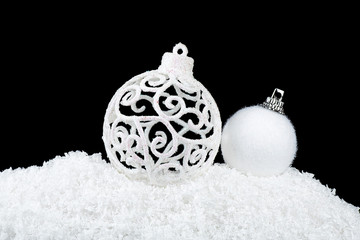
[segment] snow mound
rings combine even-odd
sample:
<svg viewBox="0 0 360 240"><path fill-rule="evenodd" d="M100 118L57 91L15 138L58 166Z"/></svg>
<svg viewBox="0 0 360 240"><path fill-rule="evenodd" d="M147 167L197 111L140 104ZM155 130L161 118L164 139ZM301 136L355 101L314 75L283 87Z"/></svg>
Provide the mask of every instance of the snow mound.
<svg viewBox="0 0 360 240"><path fill-rule="evenodd" d="M225 165L214 165L204 174L192 180L163 187L149 185L145 182L130 180L124 175L119 173L98 154L89 156L83 152L70 152L64 156L45 162L42 167L33 166L25 169L8 169L0 173L0 239L176 239L277 239L293 239L360 240L360 219L359 208L347 203L336 196L334 191L321 184L312 174L300 172L292 167L280 176L265 178L243 175L238 170L229 168Z"/></svg>

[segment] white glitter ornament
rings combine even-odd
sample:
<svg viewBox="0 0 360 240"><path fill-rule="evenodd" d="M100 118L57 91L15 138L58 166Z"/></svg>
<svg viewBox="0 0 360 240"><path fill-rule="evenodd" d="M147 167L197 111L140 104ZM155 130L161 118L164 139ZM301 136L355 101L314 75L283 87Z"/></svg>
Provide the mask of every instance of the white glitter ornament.
<svg viewBox="0 0 360 240"><path fill-rule="evenodd" d="M229 166L237 169L244 173L259 176L271 176L283 173L291 164L295 156L297 149L297 141L294 127L288 118L284 115L282 97L284 92L279 89L275 89L272 97L268 97L266 101L260 106L254 106L241 109L228 119L223 129L221 147L224 160ZM280 94L280 98L276 97L276 94Z"/></svg>
<svg viewBox="0 0 360 240"><path fill-rule="evenodd" d="M128 176L143 179L148 179L151 183L162 185L178 181L200 173L212 164L219 148L221 137L221 120L219 111L213 98L203 85L194 79L192 71L194 60L187 56L188 51L185 45L179 43L173 48L173 52L164 54L158 70L148 71L134 77L127 82L116 92L107 108L103 128L103 139L108 157L115 168Z"/></svg>

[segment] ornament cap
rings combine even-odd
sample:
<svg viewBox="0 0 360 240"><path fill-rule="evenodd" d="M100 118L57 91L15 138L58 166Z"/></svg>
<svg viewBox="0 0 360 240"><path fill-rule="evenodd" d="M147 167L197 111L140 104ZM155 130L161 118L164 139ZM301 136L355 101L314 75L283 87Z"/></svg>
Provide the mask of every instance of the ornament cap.
<svg viewBox="0 0 360 240"><path fill-rule="evenodd" d="M259 105L270 110L272 110L284 115L284 110L283 108L284 102L281 101L283 97L284 93L284 91L280 89L276 88L275 89L271 97L267 97L266 101Z"/></svg>
<svg viewBox="0 0 360 240"><path fill-rule="evenodd" d="M159 66L158 70L160 73L169 74L167 75L173 74L177 77L185 76L192 77L193 77L193 71L194 59L190 57L187 56L188 52L188 51L187 47L183 44L182 43L178 43L178 44L174 46L172 53L168 52L164 53L162 57L161 65Z"/></svg>

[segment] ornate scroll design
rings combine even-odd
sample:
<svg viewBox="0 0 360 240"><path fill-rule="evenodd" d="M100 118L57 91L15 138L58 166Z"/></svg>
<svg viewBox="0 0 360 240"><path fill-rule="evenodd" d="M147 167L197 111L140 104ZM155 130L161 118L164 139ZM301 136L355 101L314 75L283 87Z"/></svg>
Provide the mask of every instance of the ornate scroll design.
<svg viewBox="0 0 360 240"><path fill-rule="evenodd" d="M156 69L136 76L124 84L116 93L109 104L105 117L103 138L107 153L112 163L118 170L136 178L148 178L154 184L164 184L194 175L212 164L219 147L221 134L221 121L219 112L215 102L209 92L197 81L190 75L179 76L171 73L167 74Z"/></svg>

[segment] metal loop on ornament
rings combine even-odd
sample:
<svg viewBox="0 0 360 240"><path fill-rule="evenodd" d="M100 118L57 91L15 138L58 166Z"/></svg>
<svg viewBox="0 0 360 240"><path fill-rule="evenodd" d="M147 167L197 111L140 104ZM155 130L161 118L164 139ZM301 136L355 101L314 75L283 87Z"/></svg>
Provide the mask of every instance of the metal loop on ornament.
<svg viewBox="0 0 360 240"><path fill-rule="evenodd" d="M284 104L284 102L282 102L283 94L284 96L284 91L280 89L276 88L275 89L271 97L267 97L266 101L261 104L260 106L279 113L283 115L285 115L283 106ZM276 96L276 94L280 94L280 97Z"/></svg>
<svg viewBox="0 0 360 240"><path fill-rule="evenodd" d="M187 47L183 44L182 43L178 43L178 44L174 46L173 51L174 54L177 54L183 56L187 56L188 52L188 51ZM180 50L183 52L181 53L177 52Z"/></svg>

